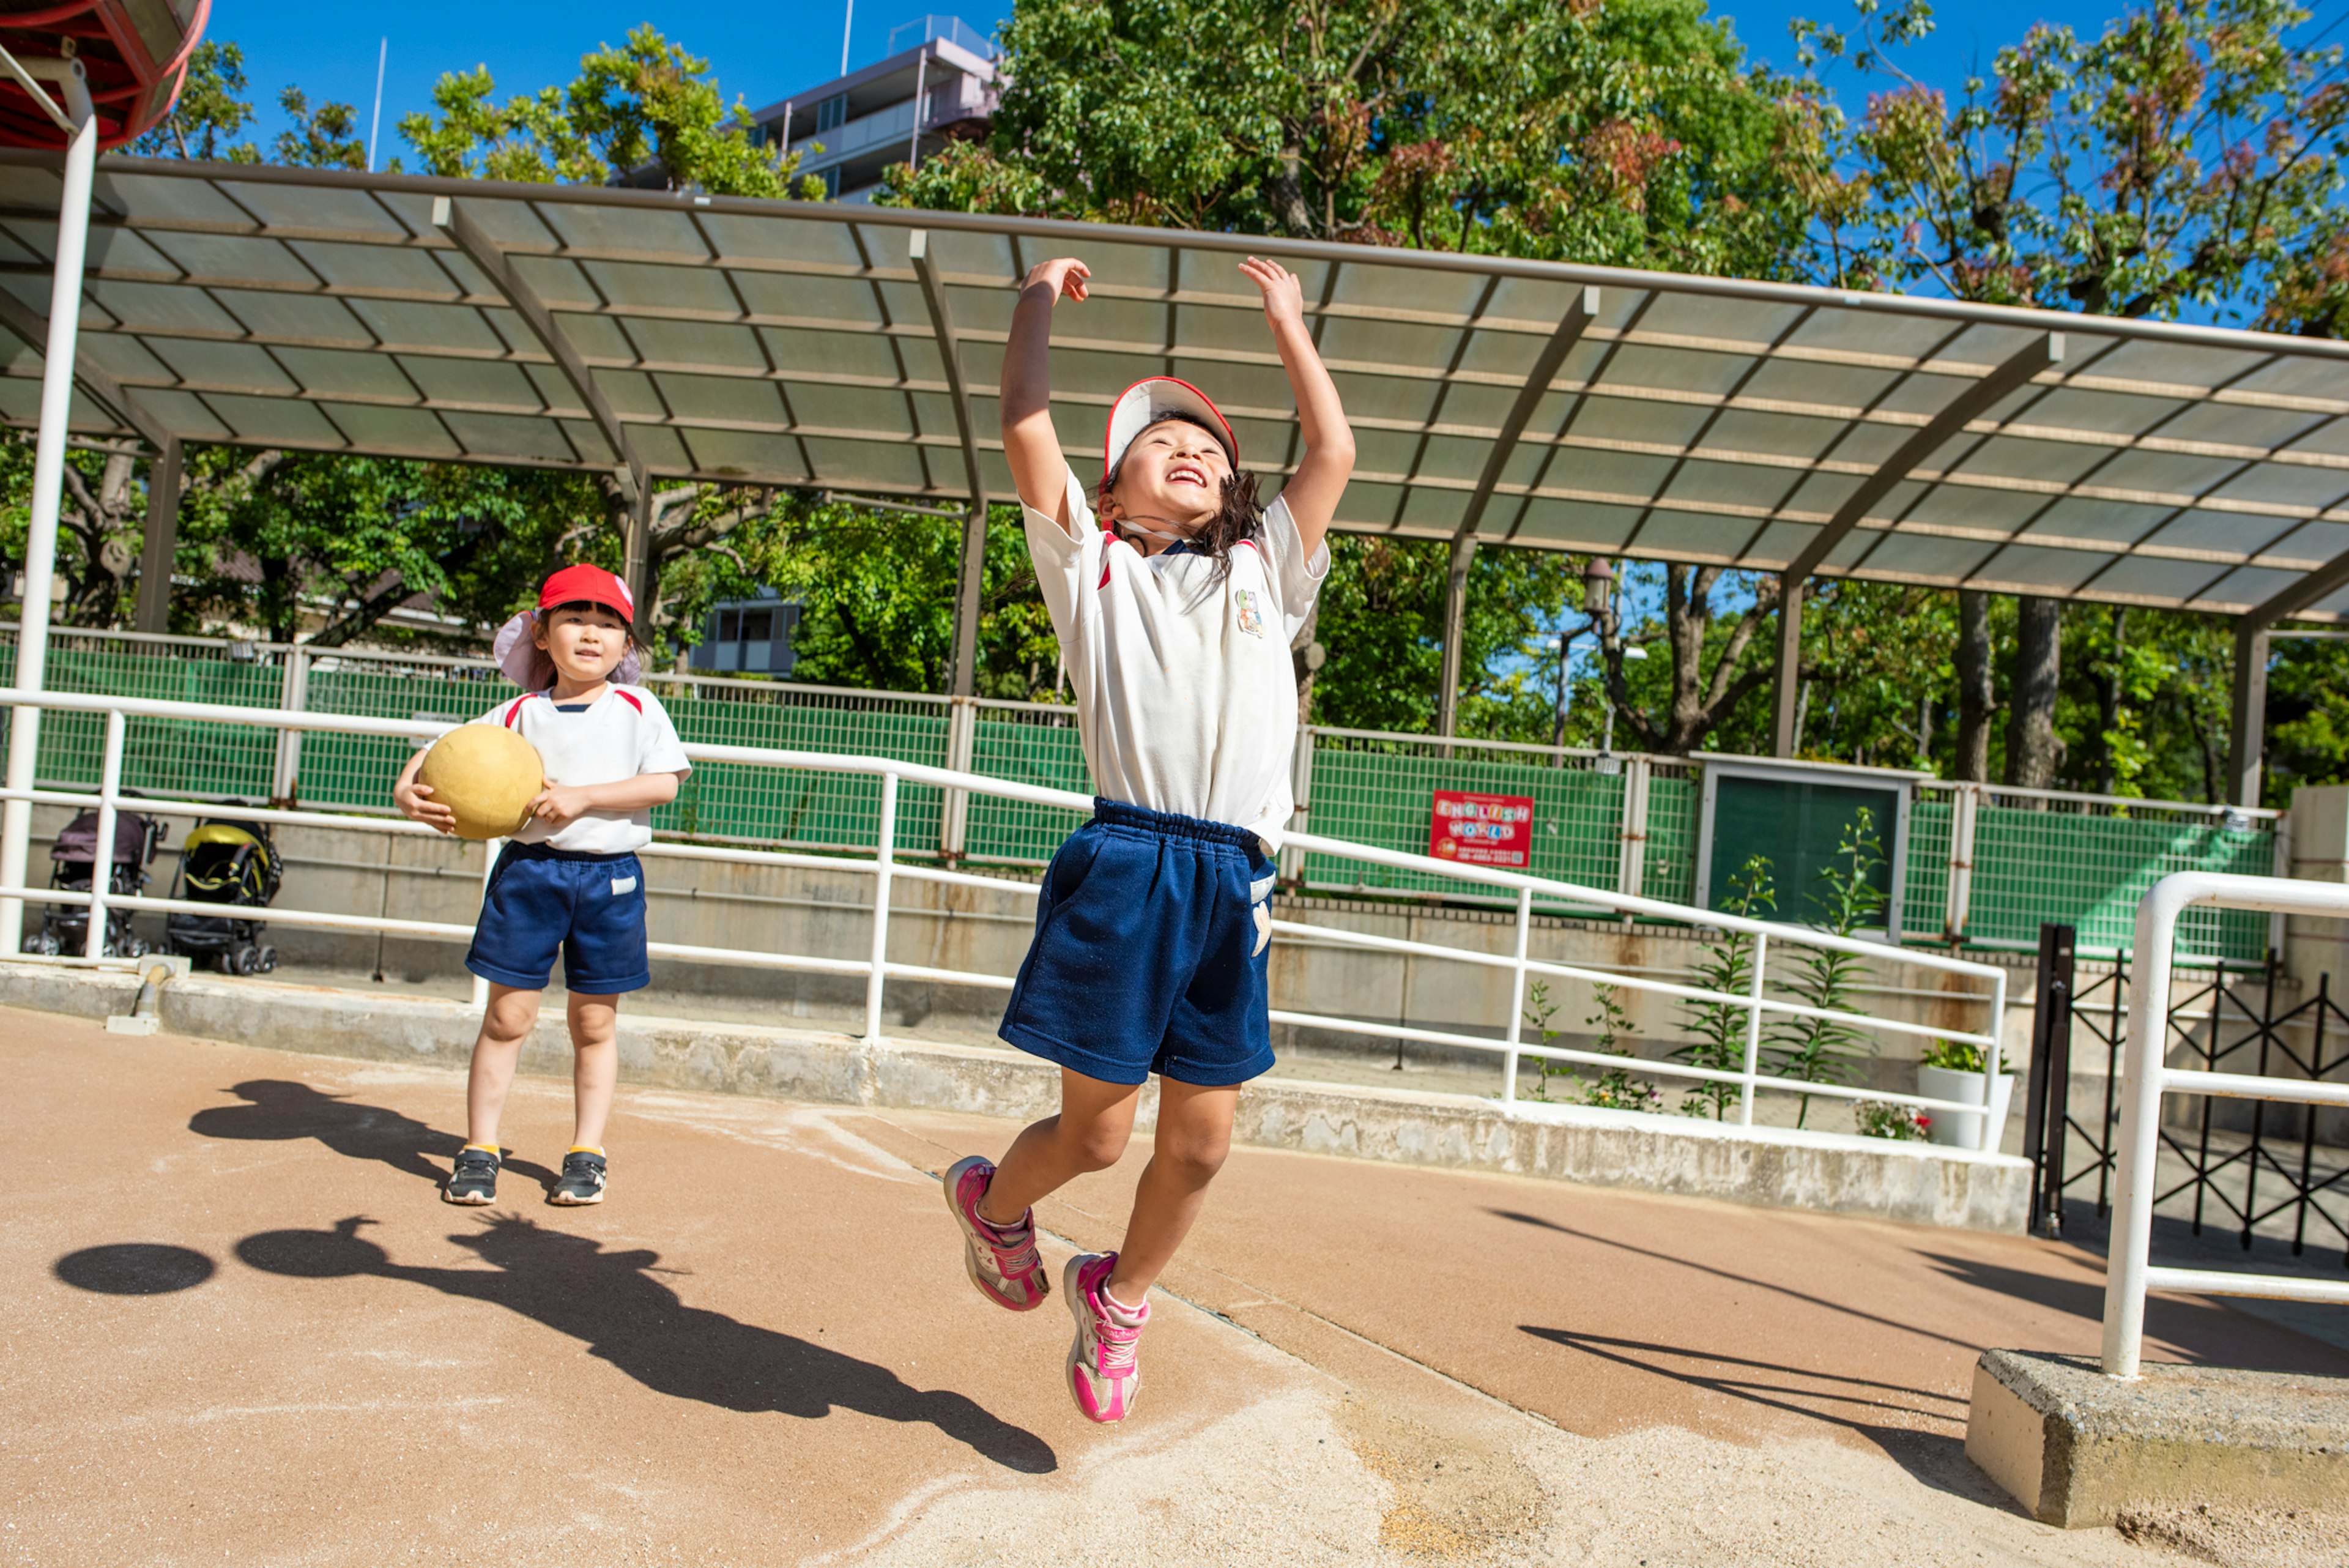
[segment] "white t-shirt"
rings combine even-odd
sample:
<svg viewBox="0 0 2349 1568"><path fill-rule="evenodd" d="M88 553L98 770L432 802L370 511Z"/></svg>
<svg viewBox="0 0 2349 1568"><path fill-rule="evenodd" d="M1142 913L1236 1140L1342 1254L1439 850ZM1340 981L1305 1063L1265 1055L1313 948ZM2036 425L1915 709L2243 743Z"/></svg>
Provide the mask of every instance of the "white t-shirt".
<svg viewBox="0 0 2349 1568"><path fill-rule="evenodd" d="M1257 537L1234 546L1226 576L1211 558L1183 548L1148 556L1101 529L1073 472L1068 473L1067 508L1076 531L1073 536L1045 513L1023 506L1028 545L1074 691L1084 754L1100 794L1147 808L1247 827L1276 850L1293 810L1290 771L1299 701L1289 647L1309 613L1330 563L1326 545L1309 556L1284 499L1268 508Z"/></svg>
<svg viewBox="0 0 2349 1568"><path fill-rule="evenodd" d="M613 685L592 704L557 705L549 692L531 692L508 701L471 722L503 725L516 731L539 752L549 784L581 786L623 782L647 773L688 773L691 769L670 719L658 701L642 686ZM634 852L651 842L650 811L647 809L626 814L586 812L557 830L535 818L513 836L516 841L581 853L615 855Z"/></svg>

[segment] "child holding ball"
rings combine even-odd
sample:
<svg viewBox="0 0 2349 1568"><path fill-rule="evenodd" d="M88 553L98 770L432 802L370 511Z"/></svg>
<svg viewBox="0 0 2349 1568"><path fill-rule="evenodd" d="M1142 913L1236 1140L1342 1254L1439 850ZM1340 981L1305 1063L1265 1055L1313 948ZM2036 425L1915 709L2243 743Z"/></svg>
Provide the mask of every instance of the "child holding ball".
<svg viewBox="0 0 2349 1568"><path fill-rule="evenodd" d="M1329 566L1323 540L1353 466L1354 444L1337 392L1305 325L1299 279L1277 264L1250 258L1238 270L1257 287L1298 409L1305 451L1278 499L1260 510L1232 428L1204 393L1172 377L1139 381L1112 405L1095 506L1064 457L1049 405L1048 348L1055 304L1086 299L1088 268L1065 257L1029 272L1011 321L999 388L1005 452L1022 503L1030 556L1072 680L1083 749L1100 795L1092 820L1065 841L1044 876L1034 937L999 1032L1008 1042L1061 1066L1061 1111L1021 1132L999 1165L973 1156L945 1173L946 1197L965 1238L967 1272L987 1298L1014 1312L1040 1305L1049 1287L1036 1247L1031 1205L1078 1175L1114 1164L1128 1142L1143 1082L1160 1075L1157 1129L1120 1251L1072 1258L1061 1282L1077 1328L1065 1369L1071 1396L1089 1419L1116 1422L1132 1410L1148 1290L1186 1234L1227 1151L1240 1085L1271 1066L1266 959L1278 841L1293 808L1288 772L1299 714L1289 644L1304 625Z"/></svg>
<svg viewBox="0 0 2349 1568"><path fill-rule="evenodd" d="M481 1206L494 1201L502 1158L497 1130L523 1041L532 1033L557 952L564 958L569 1031L574 1049L574 1134L549 1201L564 1206L601 1203L607 1185L603 1136L617 1077L617 995L649 984L645 889L636 851L651 841L650 808L672 800L690 765L661 703L639 684L630 592L614 574L583 564L556 572L543 587L537 610L516 617L499 634L495 649L502 669L526 691L472 722L514 729L538 751L546 775L527 823L503 846L486 889L466 968L490 982L490 998L471 1063L468 1139L442 1191L447 1202ZM397 782L394 800L404 815L446 833L454 830L455 814L418 780L421 751Z"/></svg>

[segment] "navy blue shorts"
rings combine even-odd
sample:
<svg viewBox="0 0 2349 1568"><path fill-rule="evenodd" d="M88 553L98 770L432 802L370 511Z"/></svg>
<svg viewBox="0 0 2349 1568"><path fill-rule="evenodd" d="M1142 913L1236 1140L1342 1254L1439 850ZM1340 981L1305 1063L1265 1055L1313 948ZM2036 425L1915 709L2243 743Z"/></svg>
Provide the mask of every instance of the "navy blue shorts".
<svg viewBox="0 0 2349 1568"><path fill-rule="evenodd" d="M509 841L492 875L465 965L473 974L498 983L533 990L545 988L558 952L563 959L568 991L585 995L605 995L645 988L650 982L642 867L636 855L588 855Z"/></svg>
<svg viewBox="0 0 2349 1568"><path fill-rule="evenodd" d="M1019 972L999 1034L1008 1043L1092 1079L1139 1085L1153 1073L1199 1086L1230 1086L1262 1074L1274 1064L1267 1008L1270 901L1276 872L1255 834L1245 828L1097 799L1094 818L1064 841L1043 878L1035 938Z"/></svg>

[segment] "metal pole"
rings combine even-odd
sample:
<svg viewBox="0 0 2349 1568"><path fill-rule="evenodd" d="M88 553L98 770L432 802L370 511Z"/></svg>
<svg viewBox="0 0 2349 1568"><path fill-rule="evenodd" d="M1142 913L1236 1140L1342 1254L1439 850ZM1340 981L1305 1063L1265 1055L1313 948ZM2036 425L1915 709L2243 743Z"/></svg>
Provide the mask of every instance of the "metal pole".
<svg viewBox="0 0 2349 1568"><path fill-rule="evenodd" d="M168 438L150 464L148 500L134 625L142 633L160 635L168 632L172 571L175 560L178 512L182 476L182 452L177 437Z"/></svg>
<svg viewBox="0 0 2349 1568"><path fill-rule="evenodd" d="M296 804L303 735L299 730L281 730L273 780L273 799L287 806ZM281 711L292 712L306 711L306 685L311 656L306 650L298 648L287 649L281 690Z"/></svg>
<svg viewBox="0 0 2349 1568"><path fill-rule="evenodd" d="M27 536L15 684L19 692L38 692L43 686L65 456L73 392L78 320L98 133L81 65L67 60L61 69L66 106L75 126L65 157ZM21 887L25 881L30 824L30 802L13 798L0 807L0 886ZM33 788L41 711L21 704L12 713L5 781L11 790ZM14 953L20 950L24 905L20 899L0 899L0 952Z"/></svg>
<svg viewBox="0 0 2349 1568"><path fill-rule="evenodd" d="M1519 1058L1516 1047L1520 1044L1526 975L1531 910L1532 888L1520 888L1517 905L1510 1016L1506 1038L1508 1048L1506 1054L1503 1100L1507 1103L1516 1100Z"/></svg>
<svg viewBox="0 0 2349 1568"><path fill-rule="evenodd" d="M107 899L110 890L117 811L126 728L125 715L118 711L107 713L96 839L84 956L94 960L106 955Z"/></svg>
<svg viewBox="0 0 2349 1568"><path fill-rule="evenodd" d="M1742 1071L1741 1103L1741 1126L1753 1126L1762 1027L1762 1008L1767 939L1766 934L1757 933L1754 938L1753 968L1749 984L1748 1020Z"/></svg>
<svg viewBox="0 0 2349 1568"><path fill-rule="evenodd" d="M2122 1108L2117 1147L2114 1210L2108 1237L2107 1276L2102 1344L2102 1370L2109 1376L2134 1379L2139 1373L2169 993L2174 925L2189 898L2181 897L2178 884L2192 879L2174 877L2156 885L2140 904L2137 920L2127 1003L2127 1038L2122 1061Z"/></svg>
<svg viewBox="0 0 2349 1568"><path fill-rule="evenodd" d="M839 75L847 76L850 53L850 41L853 29L854 0L847 0L843 24L843 45Z"/></svg>
<svg viewBox="0 0 2349 1568"><path fill-rule="evenodd" d="M926 72L927 57L926 38L924 53L917 58L916 91L912 102L912 130L909 140L908 160L909 170L916 170L918 166L918 146L923 125L923 99L926 89Z"/></svg>
<svg viewBox="0 0 2349 1568"><path fill-rule="evenodd" d="M386 68L388 62L388 35L379 43L378 69L367 155L367 171L370 173L374 171L379 135L380 119Z"/></svg>
<svg viewBox="0 0 2349 1568"><path fill-rule="evenodd" d="M1800 643L1805 580L1789 573L1782 576L1777 654L1774 691L1773 756L1793 758L1797 746L1796 713L1800 672Z"/></svg>
<svg viewBox="0 0 2349 1568"><path fill-rule="evenodd" d="M899 779L895 772L884 774L878 839L876 847L875 897L866 1005L865 1039L880 1038L885 977L886 946L893 870Z"/></svg>
<svg viewBox="0 0 2349 1568"><path fill-rule="evenodd" d="M1448 742L1456 732L1459 687L1464 674L1464 651L1465 596L1476 543L1472 536L1454 540L1447 586L1444 640L1442 648L1437 732ZM1447 759L1452 755L1448 743L1440 753Z"/></svg>

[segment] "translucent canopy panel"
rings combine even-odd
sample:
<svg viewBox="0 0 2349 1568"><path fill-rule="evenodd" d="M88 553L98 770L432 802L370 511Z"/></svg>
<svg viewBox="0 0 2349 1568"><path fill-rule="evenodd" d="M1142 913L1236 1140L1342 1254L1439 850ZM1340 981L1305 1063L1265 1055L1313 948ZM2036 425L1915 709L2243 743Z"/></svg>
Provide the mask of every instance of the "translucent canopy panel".
<svg viewBox="0 0 2349 1568"><path fill-rule="evenodd" d="M1091 265L1092 298L1058 311L1052 370L1061 440L1089 482L1108 404L1136 378L1171 373L1207 389L1235 422L1245 464L1275 483L1300 456L1293 403L1240 260L1253 249L1278 256L1303 277L1310 325L1344 398L1360 449L1340 528L1662 559L2234 612L2260 606L2349 552L2349 344L1726 280L1169 231L576 187L542 187L110 158L100 162L83 311L77 433L571 468L951 502L1010 493L993 391L1018 281L1035 261L1071 253ZM0 418L35 419L58 180L40 153L0 154ZM2349 591L2331 591L2302 613L2349 618Z"/></svg>

